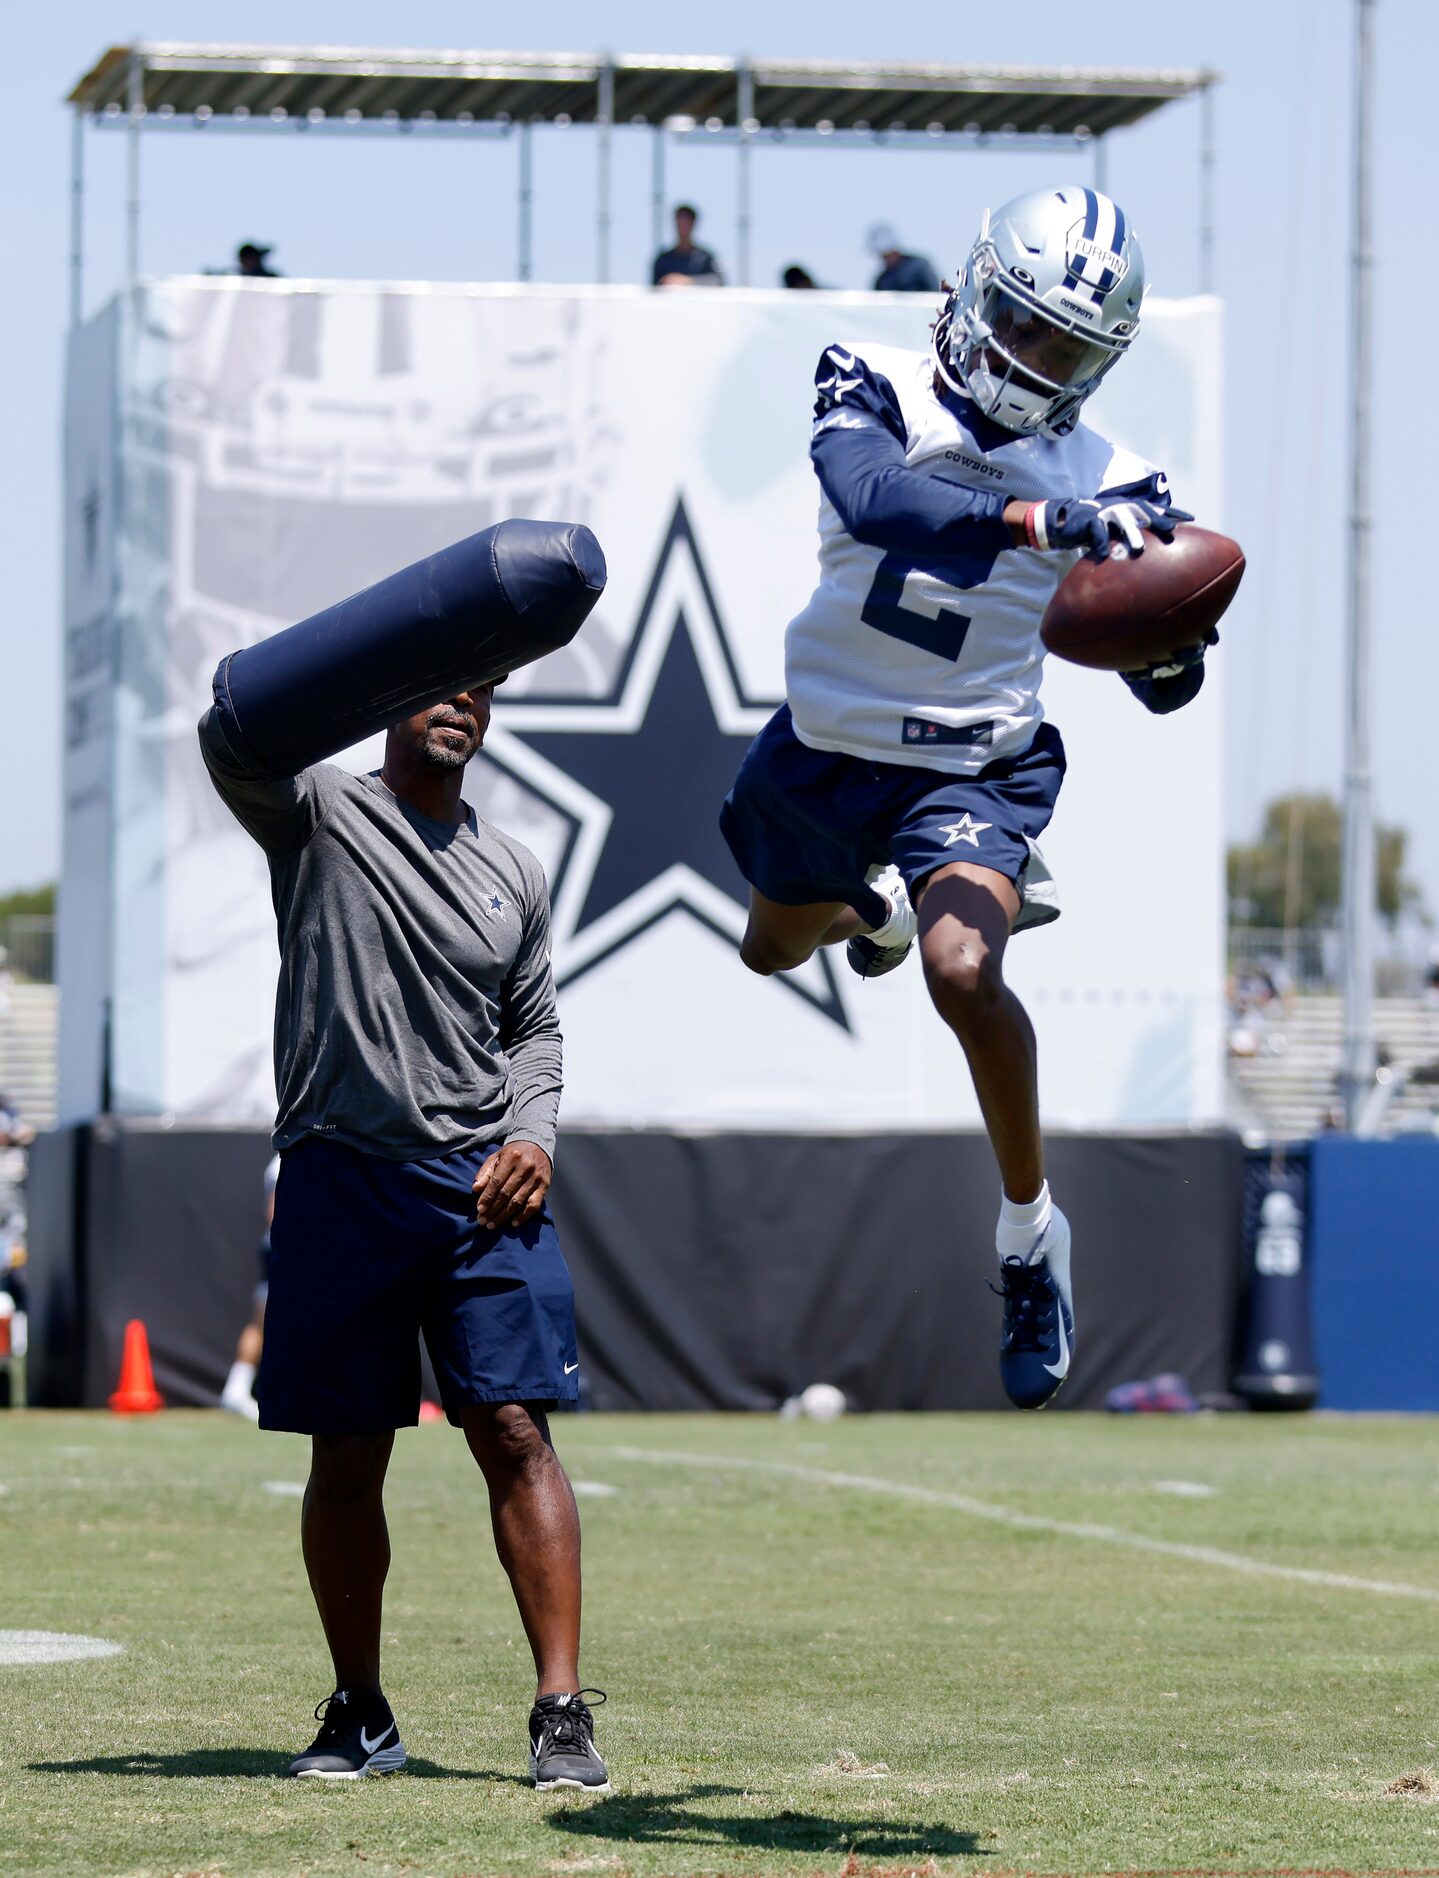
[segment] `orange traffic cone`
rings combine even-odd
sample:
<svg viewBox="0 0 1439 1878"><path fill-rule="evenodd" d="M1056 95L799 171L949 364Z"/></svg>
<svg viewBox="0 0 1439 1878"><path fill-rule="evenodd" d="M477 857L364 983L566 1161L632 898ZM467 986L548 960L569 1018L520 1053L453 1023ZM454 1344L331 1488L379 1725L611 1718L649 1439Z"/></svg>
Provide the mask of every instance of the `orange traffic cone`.
<svg viewBox="0 0 1439 1878"><path fill-rule="evenodd" d="M126 1326L119 1387L108 1399L111 1411L122 1414L143 1414L155 1412L163 1407L163 1399L155 1388L147 1335L143 1321L136 1319L128 1322Z"/></svg>

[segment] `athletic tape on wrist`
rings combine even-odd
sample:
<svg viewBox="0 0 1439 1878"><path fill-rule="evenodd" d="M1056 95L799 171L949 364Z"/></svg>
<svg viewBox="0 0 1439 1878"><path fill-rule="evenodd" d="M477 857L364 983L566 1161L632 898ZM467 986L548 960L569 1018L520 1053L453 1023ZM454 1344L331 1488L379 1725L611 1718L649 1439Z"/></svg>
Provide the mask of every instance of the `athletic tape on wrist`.
<svg viewBox="0 0 1439 1878"><path fill-rule="evenodd" d="M1026 510L1024 518L1025 533L1029 545L1043 551L1049 548L1048 534L1045 525L1045 503L1031 503Z"/></svg>

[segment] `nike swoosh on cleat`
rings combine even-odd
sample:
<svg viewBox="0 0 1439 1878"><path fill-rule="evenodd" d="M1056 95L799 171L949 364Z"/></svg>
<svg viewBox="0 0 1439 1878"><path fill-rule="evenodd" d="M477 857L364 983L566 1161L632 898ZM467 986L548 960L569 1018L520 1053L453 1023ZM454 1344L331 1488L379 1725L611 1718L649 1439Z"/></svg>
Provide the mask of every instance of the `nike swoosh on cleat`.
<svg viewBox="0 0 1439 1878"><path fill-rule="evenodd" d="M1066 1377L1070 1358L1070 1349L1065 1326L1062 1302L1057 1299L1057 1326L1060 1343L1060 1354L1058 1362L1052 1365L1047 1363L1042 1365L1046 1372L1060 1381Z"/></svg>
<svg viewBox="0 0 1439 1878"><path fill-rule="evenodd" d="M394 1721L378 1736L371 1739L362 1726L360 1733L360 1742L363 1751L368 1754L374 1751L396 1731Z"/></svg>

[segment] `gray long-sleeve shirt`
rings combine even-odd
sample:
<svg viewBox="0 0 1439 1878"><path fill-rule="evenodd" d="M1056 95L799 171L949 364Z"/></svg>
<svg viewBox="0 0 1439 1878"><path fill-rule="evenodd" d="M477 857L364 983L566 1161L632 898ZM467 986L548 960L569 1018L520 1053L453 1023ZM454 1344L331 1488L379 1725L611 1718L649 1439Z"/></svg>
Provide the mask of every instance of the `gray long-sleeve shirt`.
<svg viewBox="0 0 1439 1878"><path fill-rule="evenodd" d="M210 711L199 723L202 752L217 792L268 856L281 957L274 1032L278 1150L313 1134L392 1159L423 1159L475 1144L530 1140L553 1157L562 1063L550 954L548 891L540 863L523 845L469 813L466 826L436 822L400 802L376 774L359 776L322 764L282 782L257 775L237 758Z"/></svg>

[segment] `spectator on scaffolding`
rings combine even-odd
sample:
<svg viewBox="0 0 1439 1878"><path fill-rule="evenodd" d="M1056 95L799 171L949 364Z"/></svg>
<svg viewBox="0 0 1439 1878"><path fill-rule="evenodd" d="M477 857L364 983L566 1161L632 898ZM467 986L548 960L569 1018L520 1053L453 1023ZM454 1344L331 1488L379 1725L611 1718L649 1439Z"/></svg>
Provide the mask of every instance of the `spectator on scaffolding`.
<svg viewBox="0 0 1439 1878"><path fill-rule="evenodd" d="M652 283L656 286L723 286L723 278L713 252L694 243L693 234L699 212L690 204L680 204L674 211L676 244L656 255L652 269Z"/></svg>
<svg viewBox="0 0 1439 1878"><path fill-rule="evenodd" d="M280 277L278 271L268 266L268 257L273 250L269 247L247 242L237 248L234 274L242 277L267 279Z"/></svg>
<svg viewBox="0 0 1439 1878"><path fill-rule="evenodd" d="M881 268L873 283L873 291L921 292L939 294L941 282L931 263L925 257L905 252L892 225L878 224L870 229L867 238L867 248L881 263Z"/></svg>
<svg viewBox="0 0 1439 1878"><path fill-rule="evenodd" d="M792 290L815 290L819 285L806 269L798 264L791 264L783 270L782 283L784 288Z"/></svg>

